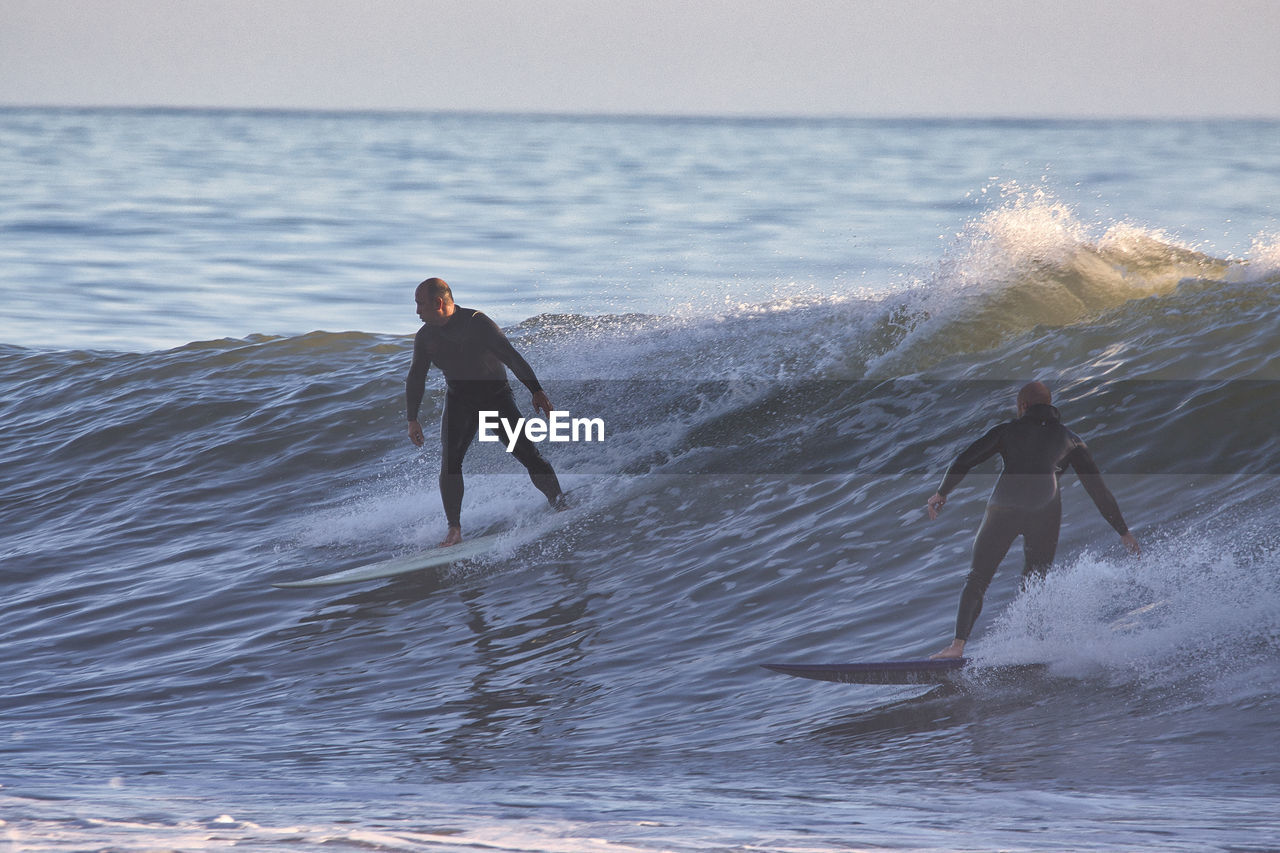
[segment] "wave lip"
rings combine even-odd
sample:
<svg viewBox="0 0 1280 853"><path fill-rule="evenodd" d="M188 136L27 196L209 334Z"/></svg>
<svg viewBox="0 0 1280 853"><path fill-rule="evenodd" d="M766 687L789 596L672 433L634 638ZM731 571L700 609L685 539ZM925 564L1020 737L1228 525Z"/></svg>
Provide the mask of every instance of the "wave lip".
<svg viewBox="0 0 1280 853"><path fill-rule="evenodd" d="M1222 280L1243 266L1243 262L1220 260L1179 244L1162 233L1126 223L1112 225L1096 238L1070 207L1042 191L1027 193L1012 187L1005 204L977 218L958 234L952 249L927 280L918 283L901 303L910 328L898 344L869 362L868 373L885 376L912 374L955 356L981 353L1037 328L1056 328L1098 320L1103 314L1132 301L1169 295L1187 280Z"/></svg>

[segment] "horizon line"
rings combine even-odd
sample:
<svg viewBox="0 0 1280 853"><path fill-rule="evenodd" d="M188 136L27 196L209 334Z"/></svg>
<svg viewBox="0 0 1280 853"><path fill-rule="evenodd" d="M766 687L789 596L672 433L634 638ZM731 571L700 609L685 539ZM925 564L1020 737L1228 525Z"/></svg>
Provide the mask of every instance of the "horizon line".
<svg viewBox="0 0 1280 853"><path fill-rule="evenodd" d="M544 119L660 121L664 120L774 122L989 122L993 123L1036 122L1054 123L1085 122L1101 123L1108 122L1280 122L1280 115L1235 113L1207 113L1202 115L1125 113L928 113L810 113L729 111L704 113L683 111L659 112L608 110L464 108L452 107L375 107L224 105L122 103L110 104L32 103L0 102L0 111L28 110L78 112L180 112L395 116L443 116Z"/></svg>

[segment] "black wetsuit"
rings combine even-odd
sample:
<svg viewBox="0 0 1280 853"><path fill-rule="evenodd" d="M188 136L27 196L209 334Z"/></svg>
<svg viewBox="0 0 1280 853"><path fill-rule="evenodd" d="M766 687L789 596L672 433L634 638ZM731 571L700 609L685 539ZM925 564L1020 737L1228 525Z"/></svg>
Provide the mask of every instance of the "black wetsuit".
<svg viewBox="0 0 1280 853"><path fill-rule="evenodd" d="M507 379L506 366L533 394L543 390L530 366L491 319L479 311L455 306L455 312L443 326L423 325L415 337L413 359L405 386L408 420L417 420L429 368L434 363L446 377L447 391L441 426L441 455L440 490L448 525L459 526L463 494L462 461L478 431L480 411L495 411L511 424L521 417ZM554 506L562 490L552 467L542 456L533 442L522 433L511 453L527 468L534 484Z"/></svg>
<svg viewBox="0 0 1280 853"><path fill-rule="evenodd" d="M1069 467L1073 468L1102 515L1122 537L1129 532L1115 498L1104 483L1097 466L1085 443L1061 422L1057 408L1042 404L1031 406L1021 418L994 427L954 459L937 491L945 498L971 469L999 452L1005 465L987 505L986 515L975 540L971 567L960 601L955 638L966 640L982 609L983 598L997 568L1019 534L1024 538L1024 579L1046 572L1054 557L1058 540L1062 509L1059 477Z"/></svg>

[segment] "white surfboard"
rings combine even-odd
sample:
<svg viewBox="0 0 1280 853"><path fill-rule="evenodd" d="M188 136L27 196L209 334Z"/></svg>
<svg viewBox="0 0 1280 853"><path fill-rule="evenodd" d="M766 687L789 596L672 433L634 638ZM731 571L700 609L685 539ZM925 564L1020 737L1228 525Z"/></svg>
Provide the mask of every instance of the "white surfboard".
<svg viewBox="0 0 1280 853"><path fill-rule="evenodd" d="M438 547L422 552L343 570L303 580L274 583L273 586L280 588L305 588L347 584L396 576L477 557L495 548L505 534L498 533L465 540L456 546Z"/></svg>

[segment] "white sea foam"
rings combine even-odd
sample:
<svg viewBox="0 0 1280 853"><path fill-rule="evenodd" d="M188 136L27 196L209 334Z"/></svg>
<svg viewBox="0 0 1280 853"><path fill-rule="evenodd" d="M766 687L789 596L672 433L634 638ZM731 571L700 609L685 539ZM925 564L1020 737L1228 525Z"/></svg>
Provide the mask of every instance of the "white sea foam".
<svg viewBox="0 0 1280 853"><path fill-rule="evenodd" d="M1112 678L1177 682L1188 678L1217 680L1273 659L1280 649L1280 544L1270 531L1249 522L1208 530L1202 525L1150 545L1139 559L1104 557L1087 552L1058 567L1017 597L973 649L982 662L1050 662L1053 673L1072 676L1107 675Z"/></svg>
<svg viewBox="0 0 1280 853"><path fill-rule="evenodd" d="M1245 262L1232 267L1227 276L1228 281L1250 284L1273 282L1280 276L1280 231L1258 235L1254 240Z"/></svg>

